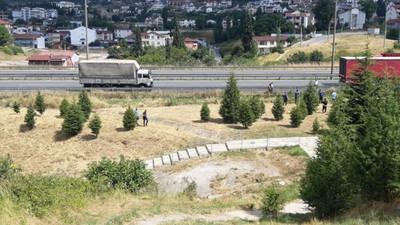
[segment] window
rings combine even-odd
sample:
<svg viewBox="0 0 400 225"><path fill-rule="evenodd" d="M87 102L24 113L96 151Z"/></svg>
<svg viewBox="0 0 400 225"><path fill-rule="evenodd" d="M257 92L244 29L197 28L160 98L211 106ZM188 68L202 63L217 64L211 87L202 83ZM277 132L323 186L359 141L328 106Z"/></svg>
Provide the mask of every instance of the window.
<svg viewBox="0 0 400 225"><path fill-rule="evenodd" d="M138 74L138 78L140 79L144 76L142 74Z"/></svg>
<svg viewBox="0 0 400 225"><path fill-rule="evenodd" d="M261 40L260 45L264 45L264 41L262 41Z"/></svg>
<svg viewBox="0 0 400 225"><path fill-rule="evenodd" d="M150 78L148 74L144 74L143 77L144 78Z"/></svg>

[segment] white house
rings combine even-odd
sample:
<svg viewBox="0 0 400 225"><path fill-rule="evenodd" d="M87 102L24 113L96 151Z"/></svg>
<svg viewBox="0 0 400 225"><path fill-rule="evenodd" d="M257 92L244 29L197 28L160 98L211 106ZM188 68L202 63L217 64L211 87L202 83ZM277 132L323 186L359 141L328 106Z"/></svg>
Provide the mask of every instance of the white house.
<svg viewBox="0 0 400 225"><path fill-rule="evenodd" d="M371 35L379 35L380 33L380 28L374 27L370 27L372 28L368 28L368 34Z"/></svg>
<svg viewBox="0 0 400 225"><path fill-rule="evenodd" d="M15 34L13 35L14 43L15 45L19 46L32 48L39 49L45 48L45 38L40 35L36 34Z"/></svg>
<svg viewBox="0 0 400 225"><path fill-rule="evenodd" d="M54 9L51 9L47 10L43 8L34 8L24 7L19 10L12 10L12 16L14 21L18 20L16 19L21 19L25 21L26 21L32 18L32 17L40 19L51 18L57 18L58 16L58 11Z"/></svg>
<svg viewBox="0 0 400 225"><path fill-rule="evenodd" d="M86 46L86 28L83 26L74 29L70 31L71 43L72 45L80 47L85 46ZM92 29L88 29L88 43L91 43L95 41L96 39L96 30Z"/></svg>
<svg viewBox="0 0 400 225"><path fill-rule="evenodd" d="M114 37L119 39L120 38L125 38L132 34L133 34L132 30L127 28L118 28L114 30Z"/></svg>
<svg viewBox="0 0 400 225"><path fill-rule="evenodd" d="M184 19L186 20L180 20L179 23L180 27L183 28L194 28L196 25L195 20L190 20Z"/></svg>
<svg viewBox="0 0 400 225"><path fill-rule="evenodd" d="M56 6L59 8L73 8L75 7L75 3L66 1L61 1L57 3L56 2Z"/></svg>
<svg viewBox="0 0 400 225"><path fill-rule="evenodd" d="M392 20L396 19L400 17L400 5L396 5L392 2L389 2L386 9L387 9L386 17L386 21Z"/></svg>
<svg viewBox="0 0 400 225"><path fill-rule="evenodd" d="M344 11L338 13L338 17L339 21L338 21L341 25L348 24L348 28L351 29L363 29L364 23L365 25L366 14L359 9L357 8L351 8Z"/></svg>
<svg viewBox="0 0 400 225"><path fill-rule="evenodd" d="M278 45L277 36L255 36L254 35L253 40L257 42L258 45L259 53L264 53L269 52L271 48L279 46ZM287 42L287 38L289 37L281 36L280 36L279 40L283 47L286 47L290 44Z"/></svg>
<svg viewBox="0 0 400 225"><path fill-rule="evenodd" d="M148 31L146 32L141 34L142 44L144 46L152 46L156 47L165 46L167 42L172 40L172 38L169 31Z"/></svg>
<svg viewBox="0 0 400 225"><path fill-rule="evenodd" d="M296 25L294 26L299 26L301 25L305 27L308 27L309 25L313 25L315 24L315 20L311 13L306 12L302 12L297 10L293 12L289 12L285 13L285 16L287 20L292 22Z"/></svg>

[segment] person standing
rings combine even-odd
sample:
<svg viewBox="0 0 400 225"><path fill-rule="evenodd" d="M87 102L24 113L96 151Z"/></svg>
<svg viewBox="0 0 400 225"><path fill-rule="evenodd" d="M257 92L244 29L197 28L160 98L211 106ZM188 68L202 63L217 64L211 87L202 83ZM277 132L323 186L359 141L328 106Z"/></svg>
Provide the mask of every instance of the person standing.
<svg viewBox="0 0 400 225"><path fill-rule="evenodd" d="M323 93L322 89L320 89L319 94L319 103L322 103L323 99Z"/></svg>
<svg viewBox="0 0 400 225"><path fill-rule="evenodd" d="M288 96L286 92L284 92L283 97L285 107L286 106L288 102Z"/></svg>
<svg viewBox="0 0 400 225"><path fill-rule="evenodd" d="M300 93L298 89L297 89L295 93L295 102L297 105L298 101L298 97L299 99Z"/></svg>
<svg viewBox="0 0 400 225"><path fill-rule="evenodd" d="M325 113L326 113L327 109L327 106L328 102L325 98L322 102L322 112Z"/></svg>
<svg viewBox="0 0 400 225"><path fill-rule="evenodd" d="M135 110L135 114L137 121L137 125L139 125L139 112L137 108Z"/></svg>
<svg viewBox="0 0 400 225"><path fill-rule="evenodd" d="M337 94L335 91L332 93L332 101L335 102Z"/></svg>
<svg viewBox="0 0 400 225"><path fill-rule="evenodd" d="M144 110L143 115L143 125L144 127L148 125L147 110Z"/></svg>

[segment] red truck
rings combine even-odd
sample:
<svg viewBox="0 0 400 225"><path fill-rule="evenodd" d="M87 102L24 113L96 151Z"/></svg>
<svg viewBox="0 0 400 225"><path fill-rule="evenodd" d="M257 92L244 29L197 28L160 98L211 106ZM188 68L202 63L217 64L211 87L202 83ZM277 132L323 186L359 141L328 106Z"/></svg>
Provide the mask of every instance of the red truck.
<svg viewBox="0 0 400 225"><path fill-rule="evenodd" d="M373 63L368 68L373 71L379 76L385 77L387 74L389 77L396 76L400 76L400 53L383 53L382 56L376 57L372 57ZM351 82L351 77L353 76L352 72L358 67L359 60L365 57L341 57L340 62L339 71L340 81L345 82Z"/></svg>

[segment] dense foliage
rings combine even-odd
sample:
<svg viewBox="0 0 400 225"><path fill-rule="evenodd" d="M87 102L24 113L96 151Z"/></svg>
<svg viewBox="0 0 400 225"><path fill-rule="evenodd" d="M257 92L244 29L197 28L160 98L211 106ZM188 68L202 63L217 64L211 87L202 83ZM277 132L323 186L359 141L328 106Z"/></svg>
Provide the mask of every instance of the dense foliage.
<svg viewBox="0 0 400 225"><path fill-rule="evenodd" d="M39 91L36 97L35 104L35 109L42 115L46 109L47 106L44 100L44 97Z"/></svg>
<svg viewBox="0 0 400 225"><path fill-rule="evenodd" d="M230 77L223 95L223 97L219 111L219 113L226 123L237 123L239 120L240 97L240 93L239 89L237 85L237 81L235 77L235 74L232 73Z"/></svg>
<svg viewBox="0 0 400 225"><path fill-rule="evenodd" d="M80 108L84 115L85 120L87 120L89 118L92 108L92 104L89 98L87 91L84 90L83 89L79 95L79 99L78 104L80 107Z"/></svg>
<svg viewBox="0 0 400 225"><path fill-rule="evenodd" d="M85 121L85 117L79 105L75 103L74 103L69 106L69 107L64 116L64 120L62 124L62 130L68 134L69 135L76 135L80 133L82 131L83 125Z"/></svg>
<svg viewBox="0 0 400 225"><path fill-rule="evenodd" d="M255 122L255 117L253 113L252 109L248 101L243 100L240 102L239 111L239 116L238 120L244 127L246 130L250 126Z"/></svg>
<svg viewBox="0 0 400 225"><path fill-rule="evenodd" d="M136 127L137 123L137 119L133 110L130 106L129 106L127 110L125 111L123 119L123 125L126 131L127 130L132 130Z"/></svg>
<svg viewBox="0 0 400 225"><path fill-rule="evenodd" d="M203 103L200 113L201 120L205 122L209 121L210 119L210 110L207 103L205 103L207 102Z"/></svg>
<svg viewBox="0 0 400 225"><path fill-rule="evenodd" d="M27 112L24 118L24 121L29 129L33 129L35 126L35 116L37 116L33 105L29 105L27 111Z"/></svg>
<svg viewBox="0 0 400 225"><path fill-rule="evenodd" d="M318 93L316 87L310 82L307 87L303 94L303 99L307 107L308 115L312 115L318 106Z"/></svg>
<svg viewBox="0 0 400 225"><path fill-rule="evenodd" d="M277 96L274 102L272 109L272 113L275 119L278 120L278 121L283 119L283 115L285 111L284 105L283 104L283 100L281 96L277 95Z"/></svg>
<svg viewBox="0 0 400 225"><path fill-rule="evenodd" d="M65 116L68 109L70 105L70 104L67 99L64 98L61 103L59 107L60 112L60 116L63 117Z"/></svg>
<svg viewBox="0 0 400 225"><path fill-rule="evenodd" d="M101 126L102 128L101 121L100 117L96 114L95 114L93 118L90 121L88 125L89 128L91 129L92 133L96 135L97 138L100 132Z"/></svg>
<svg viewBox="0 0 400 225"><path fill-rule="evenodd" d="M272 214L273 218L277 218L277 214L279 210L283 209L284 200L282 191L277 188L277 185L278 184L274 183L270 185L264 190L264 194L262 200L261 211L264 217L266 217Z"/></svg>
<svg viewBox="0 0 400 225"><path fill-rule="evenodd" d="M13 112L20 113L20 104L15 101L12 105L13 110L15 111Z"/></svg>

